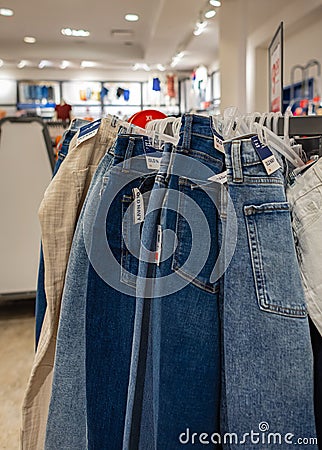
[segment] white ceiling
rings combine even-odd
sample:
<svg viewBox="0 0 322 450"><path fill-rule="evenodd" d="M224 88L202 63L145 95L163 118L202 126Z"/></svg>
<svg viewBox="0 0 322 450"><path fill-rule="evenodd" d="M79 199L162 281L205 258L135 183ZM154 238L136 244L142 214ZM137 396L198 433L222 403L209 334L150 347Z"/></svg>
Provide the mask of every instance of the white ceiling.
<svg viewBox="0 0 322 450"><path fill-rule="evenodd" d="M218 26L217 17L209 20L205 33L196 37L192 33L200 12L207 7L207 0L108 0L104 2L100 0L83 1L75 0L2 0L1 6L13 9L15 14L11 17L0 17L0 56L5 65L15 67L20 60L28 60L28 67L37 67L41 59L49 60L57 68L63 59L71 62L71 68L79 68L82 60L96 61L98 68L107 69L130 70L134 63L146 63L154 68L156 64L162 64L168 67L172 57L180 50L185 50L185 55L175 69L189 70L200 64L211 64L217 58L218 36ZM78 38L63 36L60 30L65 27L90 30L91 35L86 38ZM125 13L137 13L141 19L135 23L127 22L124 18ZM129 36L116 37L112 35L112 30L128 30L133 34ZM23 43L24 36L34 36L38 41L34 44Z"/></svg>

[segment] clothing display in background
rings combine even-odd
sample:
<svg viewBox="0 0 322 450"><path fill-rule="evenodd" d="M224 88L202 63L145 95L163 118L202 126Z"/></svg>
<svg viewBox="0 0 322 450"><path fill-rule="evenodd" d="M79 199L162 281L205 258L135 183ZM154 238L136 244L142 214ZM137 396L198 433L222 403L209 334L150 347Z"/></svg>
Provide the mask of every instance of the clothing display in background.
<svg viewBox="0 0 322 450"><path fill-rule="evenodd" d="M154 79L153 77L152 90L157 91L161 91L160 83L160 79L157 77L155 77Z"/></svg>
<svg viewBox="0 0 322 450"><path fill-rule="evenodd" d="M117 129L111 126L112 117L108 117L85 126L80 130L92 132L89 138L85 139L79 136L72 139L68 153L62 165L46 191L39 212L42 234L42 245L45 268L45 290L47 306L36 354L23 405L23 419L22 430L24 450L32 450L36 448L43 448L51 390L56 341L61 301L67 264L77 221L93 175L102 157L115 140Z"/></svg>
<svg viewBox="0 0 322 450"><path fill-rule="evenodd" d="M124 96L124 89L119 87L118 87L116 91L116 97L119 99L123 94Z"/></svg>
<svg viewBox="0 0 322 450"><path fill-rule="evenodd" d="M205 433L216 436L209 449L238 450L239 442L219 440L226 432L243 438L246 430L261 430L261 424L268 424L270 432L297 437L316 437L313 392L313 360L310 331L292 231L291 215L285 192L286 165L280 154L271 150L279 166L268 176L252 139L228 140L222 149L214 148L214 139L221 132L221 122L214 118L187 114L182 119L178 145L162 134L156 141L144 134L116 134L119 128L110 117L101 121L96 135L84 141L96 124L84 125L73 139L68 154L48 189L40 209L45 267L45 289L48 305L23 410L23 449L44 448L48 450L124 449L175 450L187 444L203 449ZM254 450L259 446L247 440L247 450ZM80 173L72 184L75 163ZM264 441L265 448L271 450L274 446ZM312 443L305 448L317 450L317 446Z"/></svg>
<svg viewBox="0 0 322 450"><path fill-rule="evenodd" d="M67 104L63 99L60 103L55 106L55 112L56 118L57 120L61 120L64 122L69 122L71 119L71 113L72 109L71 105Z"/></svg>
<svg viewBox="0 0 322 450"><path fill-rule="evenodd" d="M23 88L23 92L25 101L43 101L41 100L53 101L54 99L54 90L52 86L44 85L38 85L26 84Z"/></svg>
<svg viewBox="0 0 322 450"><path fill-rule="evenodd" d="M174 98L176 97L175 82L175 76L173 75L167 75L167 94L169 98Z"/></svg>
<svg viewBox="0 0 322 450"><path fill-rule="evenodd" d="M107 98L107 96L109 92L109 90L105 87L103 86L100 92L100 99L103 101L106 96Z"/></svg>
<svg viewBox="0 0 322 450"><path fill-rule="evenodd" d="M123 94L124 98L125 101L129 101L130 97L130 91L127 89L125 89Z"/></svg>

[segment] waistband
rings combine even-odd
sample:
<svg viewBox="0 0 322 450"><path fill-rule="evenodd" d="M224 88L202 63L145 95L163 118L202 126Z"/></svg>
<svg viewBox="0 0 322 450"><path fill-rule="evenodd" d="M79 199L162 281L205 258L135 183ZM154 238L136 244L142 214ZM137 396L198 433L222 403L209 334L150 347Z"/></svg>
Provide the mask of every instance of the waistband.
<svg viewBox="0 0 322 450"><path fill-rule="evenodd" d="M290 203L294 203L294 202L310 193L315 188L322 185L322 157L317 162L303 173L303 174L296 177L294 184L287 186L287 193Z"/></svg>
<svg viewBox="0 0 322 450"><path fill-rule="evenodd" d="M159 168L161 163L162 151L156 149L152 147L151 142L147 136L145 136L134 134L119 134L113 147L114 155L113 166L121 165L122 171L127 170L134 170L149 174L155 173Z"/></svg>
<svg viewBox="0 0 322 450"><path fill-rule="evenodd" d="M212 117L202 116L194 114L185 114L182 118L178 144L176 152L192 156L198 159L211 162L212 161L217 161L224 162L224 153L215 148L214 143L215 136L218 135L218 131L214 127Z"/></svg>
<svg viewBox="0 0 322 450"><path fill-rule="evenodd" d="M251 139L244 139L240 140L235 140L225 143L225 161L227 170L228 180L238 183L248 182L247 181L275 183L284 184L284 169L285 167L283 157L273 149L270 149L275 158L280 166L278 170L269 175L265 169L264 165L253 145Z"/></svg>

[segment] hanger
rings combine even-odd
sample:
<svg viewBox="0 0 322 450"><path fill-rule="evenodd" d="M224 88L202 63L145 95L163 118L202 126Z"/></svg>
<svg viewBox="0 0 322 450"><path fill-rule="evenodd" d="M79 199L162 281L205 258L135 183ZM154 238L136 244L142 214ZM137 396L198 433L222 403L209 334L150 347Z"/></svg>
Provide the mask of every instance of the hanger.
<svg viewBox="0 0 322 450"><path fill-rule="evenodd" d="M122 120L120 119L116 116L114 116L115 127L118 126L122 129L122 132L126 131L128 133L132 133L146 136L151 138L152 140L152 144L158 140L158 141L167 142L175 144L177 143L177 140L173 137L159 132L152 129L151 131L145 128L138 127L138 126Z"/></svg>
<svg viewBox="0 0 322 450"><path fill-rule="evenodd" d="M270 130L265 126L255 122L254 126L257 130L261 140L264 144L269 146L274 149L281 154L296 167L300 167L306 165L303 161L287 142L286 142L277 135Z"/></svg>

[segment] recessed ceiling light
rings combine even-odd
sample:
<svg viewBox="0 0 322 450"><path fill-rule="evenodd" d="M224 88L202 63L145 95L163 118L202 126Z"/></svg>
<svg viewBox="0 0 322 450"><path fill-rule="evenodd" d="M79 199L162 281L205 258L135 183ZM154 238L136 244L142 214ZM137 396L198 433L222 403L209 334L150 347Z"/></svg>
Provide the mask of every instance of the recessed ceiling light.
<svg viewBox="0 0 322 450"><path fill-rule="evenodd" d="M41 70L42 69L45 67L49 66L50 64L51 63L47 60L41 60L38 66Z"/></svg>
<svg viewBox="0 0 322 450"><path fill-rule="evenodd" d="M24 41L25 43L32 44L36 42L36 38L31 36L26 36L25 38L24 36Z"/></svg>
<svg viewBox="0 0 322 450"><path fill-rule="evenodd" d="M4 16L9 17L14 15L14 11L8 8L0 8L0 15Z"/></svg>
<svg viewBox="0 0 322 450"><path fill-rule="evenodd" d="M21 60L17 65L18 68L20 69L24 68L27 64L27 61L25 60Z"/></svg>
<svg viewBox="0 0 322 450"><path fill-rule="evenodd" d="M209 2L212 6L216 7L220 7L221 5L221 1L217 0L209 0Z"/></svg>
<svg viewBox="0 0 322 450"><path fill-rule="evenodd" d="M216 14L216 11L212 9L209 10L204 13L206 14L204 14L207 19L213 18Z"/></svg>
<svg viewBox="0 0 322 450"><path fill-rule="evenodd" d="M88 68L95 67L96 65L96 63L92 61L82 61L81 63L81 67L84 68Z"/></svg>
<svg viewBox="0 0 322 450"><path fill-rule="evenodd" d="M0 60L0 66L1 68L4 64L4 62L1 58Z"/></svg>
<svg viewBox="0 0 322 450"><path fill-rule="evenodd" d="M165 66L164 66L161 64L157 64L157 69L160 71L165 71L166 70Z"/></svg>
<svg viewBox="0 0 322 450"><path fill-rule="evenodd" d="M63 28L61 31L61 32L64 36L81 37L87 37L90 35L90 31L81 29L79 30L69 28Z"/></svg>
<svg viewBox="0 0 322 450"><path fill-rule="evenodd" d="M132 22L135 22L139 20L139 16L136 14L128 13L130 14L126 14L125 16L125 20Z"/></svg>
<svg viewBox="0 0 322 450"><path fill-rule="evenodd" d="M207 21L202 21L204 22L197 22L194 30L193 33L196 36L198 36L203 33L203 32L207 26Z"/></svg>
<svg viewBox="0 0 322 450"><path fill-rule="evenodd" d="M70 62L66 60L63 60L60 65L60 69L66 69L70 64Z"/></svg>

